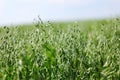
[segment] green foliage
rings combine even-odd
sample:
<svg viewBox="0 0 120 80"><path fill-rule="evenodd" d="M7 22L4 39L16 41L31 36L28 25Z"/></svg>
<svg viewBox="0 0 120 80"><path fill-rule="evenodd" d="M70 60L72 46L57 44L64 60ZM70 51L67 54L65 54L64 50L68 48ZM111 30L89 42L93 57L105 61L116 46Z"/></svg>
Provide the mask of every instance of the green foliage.
<svg viewBox="0 0 120 80"><path fill-rule="evenodd" d="M33 25L26 25L15 27L1 27L0 30L0 80L54 80L120 80L120 20L118 19L113 19L113 20L91 21L84 22L58 23L49 23L51 22L44 23L40 20L36 23Z"/></svg>

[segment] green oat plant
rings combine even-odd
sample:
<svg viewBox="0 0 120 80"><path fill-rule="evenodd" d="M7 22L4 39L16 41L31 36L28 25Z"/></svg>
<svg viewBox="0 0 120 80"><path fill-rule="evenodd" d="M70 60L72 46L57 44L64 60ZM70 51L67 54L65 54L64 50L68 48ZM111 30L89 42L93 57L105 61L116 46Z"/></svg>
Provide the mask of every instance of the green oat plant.
<svg viewBox="0 0 120 80"><path fill-rule="evenodd" d="M15 26L8 27L4 26L5 27L0 27L0 80L120 80L120 20L119 18L115 19L104 20L94 21L88 21L73 23L75 22L57 23L48 22L44 24L40 18L37 22L32 25L23 25L15 27Z"/></svg>

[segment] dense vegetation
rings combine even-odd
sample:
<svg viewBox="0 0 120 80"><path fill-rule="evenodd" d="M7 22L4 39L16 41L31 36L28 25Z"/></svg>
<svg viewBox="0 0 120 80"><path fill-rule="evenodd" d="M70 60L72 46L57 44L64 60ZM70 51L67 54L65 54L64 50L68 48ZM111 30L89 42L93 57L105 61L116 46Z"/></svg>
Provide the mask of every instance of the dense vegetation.
<svg viewBox="0 0 120 80"><path fill-rule="evenodd" d="M113 19L111 20L92 21L78 22L54 23L49 23L51 22L44 23L40 20L32 25L26 25L6 27L6 26L0 28L0 80L120 80L120 20L118 19Z"/></svg>

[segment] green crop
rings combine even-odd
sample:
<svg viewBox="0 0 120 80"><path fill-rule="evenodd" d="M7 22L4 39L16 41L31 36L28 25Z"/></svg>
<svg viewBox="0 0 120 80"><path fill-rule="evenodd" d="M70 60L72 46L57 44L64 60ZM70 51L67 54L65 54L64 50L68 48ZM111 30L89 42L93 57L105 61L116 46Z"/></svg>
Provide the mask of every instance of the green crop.
<svg viewBox="0 0 120 80"><path fill-rule="evenodd" d="M35 25L25 25L14 27L16 26L8 27L1 27L0 30L0 80L120 80L120 19L112 19L112 20L90 21L82 22L54 23L49 23L51 22L44 23L40 20L36 23L33 24Z"/></svg>

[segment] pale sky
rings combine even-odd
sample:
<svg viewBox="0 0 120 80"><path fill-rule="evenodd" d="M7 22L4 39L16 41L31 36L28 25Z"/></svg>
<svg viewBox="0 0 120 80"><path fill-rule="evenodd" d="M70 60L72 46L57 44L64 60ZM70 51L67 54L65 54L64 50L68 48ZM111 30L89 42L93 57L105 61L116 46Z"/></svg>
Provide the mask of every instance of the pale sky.
<svg viewBox="0 0 120 80"><path fill-rule="evenodd" d="M11 24L22 23L33 22L33 19L36 18L37 18L38 14L44 20L68 20L91 19L97 18L112 17L120 15L120 0L0 0L0 25L5 24Z"/></svg>

